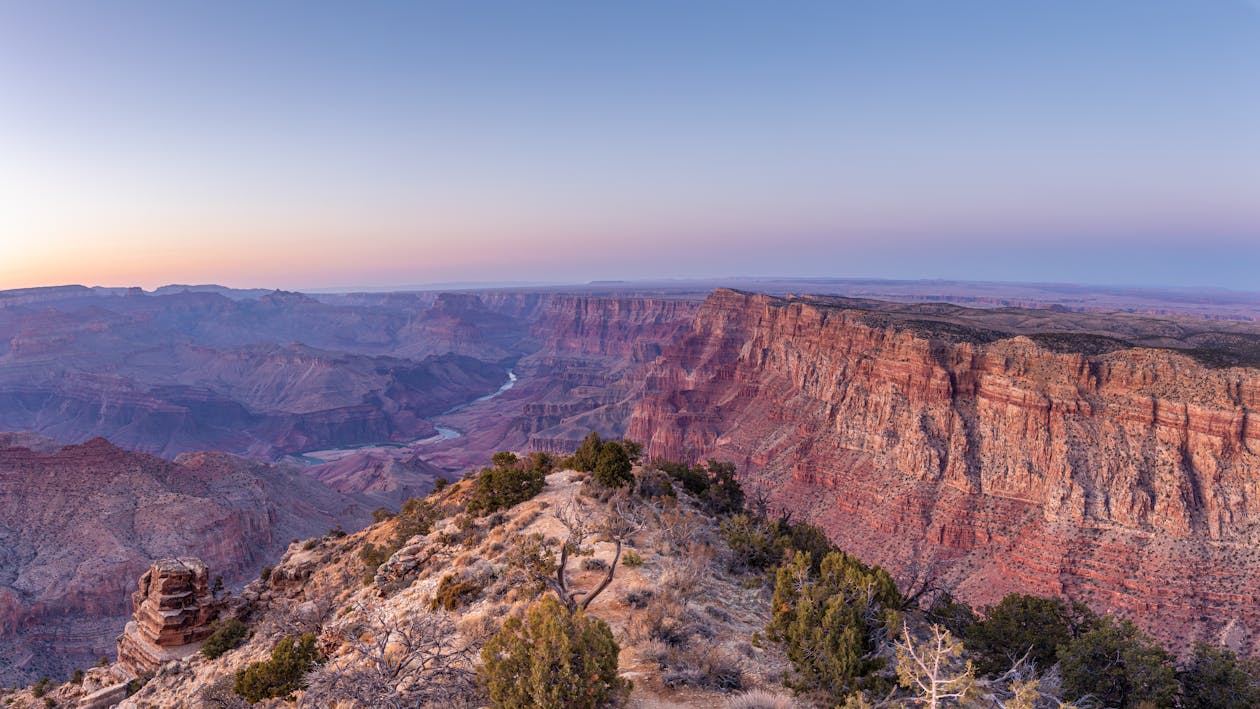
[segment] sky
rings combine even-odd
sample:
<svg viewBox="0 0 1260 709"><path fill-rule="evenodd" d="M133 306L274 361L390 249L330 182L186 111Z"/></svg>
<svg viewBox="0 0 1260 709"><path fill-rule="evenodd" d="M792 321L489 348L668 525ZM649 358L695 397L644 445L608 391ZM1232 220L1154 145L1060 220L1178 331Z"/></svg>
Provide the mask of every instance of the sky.
<svg viewBox="0 0 1260 709"><path fill-rule="evenodd" d="M175 282L287 288L388 287L447 282L581 282L598 279L749 276L932 278L1260 288L1260 0L832 0L825 2L489 2L88 2L0 0L0 288L63 284L155 286Z"/></svg>

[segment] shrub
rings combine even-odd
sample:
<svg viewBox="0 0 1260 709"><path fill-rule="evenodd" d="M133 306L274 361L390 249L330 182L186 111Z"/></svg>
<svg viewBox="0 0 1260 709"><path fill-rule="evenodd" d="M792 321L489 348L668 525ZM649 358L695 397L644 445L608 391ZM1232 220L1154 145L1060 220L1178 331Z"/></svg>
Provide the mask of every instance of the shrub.
<svg viewBox="0 0 1260 709"><path fill-rule="evenodd" d="M590 472L594 470L603 446L603 441L597 432L591 431L586 436L576 452L569 458L570 467L577 471Z"/></svg>
<svg viewBox="0 0 1260 709"><path fill-rule="evenodd" d="M885 660L876 653L888 633L899 629L903 600L891 576L881 568L869 566L838 550L824 556L817 576L812 572L810 555L799 552L777 572L768 635L782 645L797 674L796 687L808 691L819 689L830 692L836 701L859 689L880 689L886 681L874 674L883 668Z"/></svg>
<svg viewBox="0 0 1260 709"><path fill-rule="evenodd" d="M1172 659L1168 652L1140 632L1130 621L1105 616L1093 629L1060 648L1058 655L1061 669L1063 694L1069 697L1090 696L1104 706L1128 708L1147 704L1160 707L1173 706L1178 686Z"/></svg>
<svg viewBox="0 0 1260 709"><path fill-rule="evenodd" d="M461 578L455 575L448 574L442 578L430 604L430 610L436 610L440 608L448 611L452 611L466 603L469 598L479 593L483 589L479 584L471 580Z"/></svg>
<svg viewBox="0 0 1260 709"><path fill-rule="evenodd" d="M1260 706L1260 683L1254 673L1256 667L1254 662L1241 661L1232 651L1196 642L1192 653L1186 660L1178 674L1182 688L1182 708L1187 709L1242 709Z"/></svg>
<svg viewBox="0 0 1260 709"><path fill-rule="evenodd" d="M439 514L434 504L424 498L414 497L405 501L396 517L396 527L394 540L395 552L413 537L427 534L432 531L433 525Z"/></svg>
<svg viewBox="0 0 1260 709"><path fill-rule="evenodd" d="M625 449L618 442L610 442L602 445L593 473L594 480L601 485L608 488L619 488L633 482L632 464L629 456Z"/></svg>
<svg viewBox="0 0 1260 709"><path fill-rule="evenodd" d="M450 481L444 477L438 476L440 477L435 478L433 484L433 492L440 492L445 489L450 485Z"/></svg>
<svg viewBox="0 0 1260 709"><path fill-rule="evenodd" d="M1011 593L1004 597L996 606L985 609L985 619L966 629L965 646L976 658L977 671L981 674L1000 674L1026 654L1039 670L1045 670L1055 663L1059 649L1094 627L1098 619L1087 607L1079 603L1069 604L1061 599Z"/></svg>
<svg viewBox="0 0 1260 709"><path fill-rule="evenodd" d="M475 480L467 507L468 513L480 516L508 508L532 498L542 491L545 484L545 476L541 471L510 467L484 468Z"/></svg>
<svg viewBox="0 0 1260 709"><path fill-rule="evenodd" d="M362 580L364 584L369 584L374 580L376 573L380 566L392 556L392 552L385 547L378 547L371 542L367 542L360 548L358 556L360 560L364 565L364 570Z"/></svg>
<svg viewBox="0 0 1260 709"><path fill-rule="evenodd" d="M658 459L653 462L653 467L662 471L681 484L686 491L696 496L700 496L707 490L709 482L707 472L702 468L698 467L693 469L684 463Z"/></svg>
<svg viewBox="0 0 1260 709"><path fill-rule="evenodd" d="M394 513L387 508L382 506L375 509L372 514L373 522L376 523L380 523L388 520L394 518Z"/></svg>
<svg viewBox="0 0 1260 709"><path fill-rule="evenodd" d="M719 526L719 534L726 543L730 551L728 564L734 571L763 570L777 563L782 559L785 541L776 524L741 512L722 520Z"/></svg>
<svg viewBox="0 0 1260 709"><path fill-rule="evenodd" d="M289 698L293 693L302 688L305 675L313 668L319 659L316 647L316 636L311 632L297 638L290 636L279 641L272 651L270 660L253 663L237 672L234 679L233 692L253 704L268 698Z"/></svg>
<svg viewBox="0 0 1260 709"><path fill-rule="evenodd" d="M30 688L33 695L37 698L42 698L54 684L49 677L44 677L32 684Z"/></svg>
<svg viewBox="0 0 1260 709"><path fill-rule="evenodd" d="M213 631L203 644L200 651L207 658L214 659L239 646L245 638L248 632L248 627L237 618L229 618L215 623Z"/></svg>
<svg viewBox="0 0 1260 709"><path fill-rule="evenodd" d="M81 669L76 668L72 674L70 682L77 685L81 685L83 681L85 672Z"/></svg>
<svg viewBox="0 0 1260 709"><path fill-rule="evenodd" d="M262 582L266 583L269 579L272 573L273 569L271 566L265 566L261 569L259 578Z"/></svg>
<svg viewBox="0 0 1260 709"><path fill-rule="evenodd" d="M647 499L668 498L676 498L676 493L670 478L666 473L658 470L643 470L638 477L635 486L635 491L639 496Z"/></svg>
<svg viewBox="0 0 1260 709"><path fill-rule="evenodd" d="M708 485L701 497L709 511L716 515L726 515L741 511L744 506L745 496L741 486L735 476L735 464L710 459L707 464Z"/></svg>
<svg viewBox="0 0 1260 709"><path fill-rule="evenodd" d="M624 566L630 568L642 567L644 560L641 555L634 550L630 549L623 553L620 563Z"/></svg>
<svg viewBox="0 0 1260 709"><path fill-rule="evenodd" d="M629 689L629 683L617 676L619 648L608 626L601 620L588 616L581 609L571 614L557 599L547 596L529 610L525 618L510 617L497 634L487 642L481 653L483 664L478 670L493 707L537 707L541 709L594 708L608 705Z"/></svg>

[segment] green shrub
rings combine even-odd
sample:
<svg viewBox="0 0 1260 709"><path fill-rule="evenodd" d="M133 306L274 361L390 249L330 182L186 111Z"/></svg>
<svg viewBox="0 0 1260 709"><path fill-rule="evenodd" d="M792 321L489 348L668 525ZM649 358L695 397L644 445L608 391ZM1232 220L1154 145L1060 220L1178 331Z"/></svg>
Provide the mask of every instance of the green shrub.
<svg viewBox="0 0 1260 709"><path fill-rule="evenodd" d="M886 662L875 654L883 639L899 627L903 600L891 576L880 567L868 566L839 550L825 556L816 575L811 571L812 563L808 554L799 553L777 571L772 610L772 619L767 628L769 637L782 645L797 674L794 686L805 691L823 690L830 693L837 702L857 690L881 690L887 688L887 680L876 675Z"/></svg>
<svg viewBox="0 0 1260 709"><path fill-rule="evenodd" d="M619 648L608 625L580 610L570 614L560 602L551 596L546 596L529 610L525 618L510 617L497 634L487 642L481 653L483 664L478 670L493 708L535 707L539 709L591 709L608 706L629 690L629 683L617 676Z"/></svg>
<svg viewBox="0 0 1260 709"><path fill-rule="evenodd" d="M289 698L295 692L302 688L305 676L315 665L319 659L315 635L311 632L297 638L290 636L279 641L272 651L270 660L253 663L235 674L233 692L254 704L266 698Z"/></svg>
<svg viewBox="0 0 1260 709"><path fill-rule="evenodd" d="M82 669L76 668L72 674L70 682L77 685L81 685L83 681L85 673Z"/></svg>
<svg viewBox="0 0 1260 709"><path fill-rule="evenodd" d="M420 497L414 497L405 501L395 519L396 526L393 545L390 555L399 549L413 537L427 534L432 531L433 525L439 514L434 504L428 500Z"/></svg>
<svg viewBox="0 0 1260 709"><path fill-rule="evenodd" d="M722 520L719 526L719 534L729 547L730 553L729 566L736 571L764 570L781 561L786 547L787 537L781 533L777 524L751 515L740 513Z"/></svg>
<svg viewBox="0 0 1260 709"><path fill-rule="evenodd" d="M586 436L576 452L567 461L572 469L583 472L590 472L594 470L603 447L603 441L597 432L591 431Z"/></svg>
<svg viewBox="0 0 1260 709"><path fill-rule="evenodd" d="M631 549L624 552L619 563L629 568L634 568L642 566L644 562L643 557L637 552Z"/></svg>
<svg viewBox="0 0 1260 709"><path fill-rule="evenodd" d="M630 456L621 444L614 442L608 442L601 447L593 473L593 480L607 488L620 488L634 481Z"/></svg>
<svg viewBox="0 0 1260 709"><path fill-rule="evenodd" d="M207 658L214 659L239 646L244 640L248 633L248 627L237 618L229 618L215 623L213 631L203 644L200 651Z"/></svg>
<svg viewBox="0 0 1260 709"><path fill-rule="evenodd" d="M1005 671L1026 654L1039 670L1047 670L1056 662L1059 649L1095 626L1098 618L1082 603L1069 604L1062 599L1012 593L1007 595L995 606L984 609L985 619L968 628L965 635L966 648L975 656L977 671L982 674L998 675Z"/></svg>
<svg viewBox="0 0 1260 709"><path fill-rule="evenodd" d="M482 586L473 581L449 574L442 578L430 604L430 610L444 609L448 611L453 611L466 603L468 599L482 591Z"/></svg>
<svg viewBox="0 0 1260 709"><path fill-rule="evenodd" d="M662 471L681 484L686 491L696 496L700 496L707 490L709 482L707 473L702 467L692 468L684 463L659 459L653 462L653 467Z"/></svg>
<svg viewBox="0 0 1260 709"><path fill-rule="evenodd" d="M542 491L545 485L545 476L542 471L525 469L518 467L495 467L483 469L474 482L467 508L468 513L480 516L506 509L532 498Z"/></svg>
<svg viewBox="0 0 1260 709"><path fill-rule="evenodd" d="M1171 655L1138 630L1130 621L1104 616L1093 629L1060 648L1058 654L1064 697L1082 697L1088 695L1103 706L1126 709L1144 706L1172 707L1178 691L1178 685Z"/></svg>
<svg viewBox="0 0 1260 709"><path fill-rule="evenodd" d="M1182 690L1182 708L1187 709L1245 709L1260 706L1260 677L1256 677L1257 665L1255 660L1240 660L1232 651L1196 642L1192 653L1186 660L1178 674Z"/></svg>
<svg viewBox="0 0 1260 709"><path fill-rule="evenodd" d="M735 464L711 459L707 463L708 486L700 497L711 513L717 515L729 515L740 511L744 508L745 496L741 486L735 476Z"/></svg>
<svg viewBox="0 0 1260 709"><path fill-rule="evenodd" d="M259 578L262 582L266 583L272 575L273 567L269 566L265 566L261 569Z"/></svg>
<svg viewBox="0 0 1260 709"><path fill-rule="evenodd" d="M372 513L373 522L378 524L393 518L395 513L383 506L382 506L375 509Z"/></svg>
<svg viewBox="0 0 1260 709"><path fill-rule="evenodd" d="M440 477L435 478L433 485L433 492L440 492L445 489L450 485L450 481L444 477L438 476Z"/></svg>
<svg viewBox="0 0 1260 709"><path fill-rule="evenodd" d="M31 685L31 693L37 698L43 698L49 689L55 685L49 677L44 677Z"/></svg>
<svg viewBox="0 0 1260 709"><path fill-rule="evenodd" d="M369 541L361 547L358 555L360 560L364 565L362 580L365 585L373 582L377 571L382 564L389 559L393 552L384 546L378 547Z"/></svg>

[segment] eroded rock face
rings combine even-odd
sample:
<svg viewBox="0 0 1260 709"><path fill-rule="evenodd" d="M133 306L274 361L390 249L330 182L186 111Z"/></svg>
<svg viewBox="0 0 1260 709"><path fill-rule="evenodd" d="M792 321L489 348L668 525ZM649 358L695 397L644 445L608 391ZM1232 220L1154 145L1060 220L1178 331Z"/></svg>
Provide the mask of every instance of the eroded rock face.
<svg viewBox="0 0 1260 709"><path fill-rule="evenodd" d="M320 534L339 524L351 530L366 522L373 503L332 491L300 470L255 462L220 453L187 454L175 462L123 450L102 439L48 453L22 448L0 448L0 685L21 685L41 676L62 677L113 652L118 631L131 609L127 601L137 579L157 556L195 556L206 561L230 585L256 575L290 540Z"/></svg>
<svg viewBox="0 0 1260 709"><path fill-rule="evenodd" d="M1260 511L1260 370L1243 367L1210 367L1185 353L1128 346L1088 334L1042 338L886 315L855 307L721 291L710 297L681 341L652 366L626 435L647 444L647 457L731 459L772 488L779 503L824 525L837 544L908 578L933 563L970 602L991 603L1010 591L1062 594L1086 601L1096 609L1130 615L1148 630L1175 644L1216 637L1227 629L1235 643L1249 648L1260 625L1260 557L1255 552Z"/></svg>
<svg viewBox="0 0 1260 709"><path fill-rule="evenodd" d="M135 609L133 617L118 640L118 662L138 676L154 672L166 662L187 657L197 651L202 643L212 632L211 626L223 605L210 592L209 570L199 558L183 557L157 560L140 578L138 590L131 595Z"/></svg>

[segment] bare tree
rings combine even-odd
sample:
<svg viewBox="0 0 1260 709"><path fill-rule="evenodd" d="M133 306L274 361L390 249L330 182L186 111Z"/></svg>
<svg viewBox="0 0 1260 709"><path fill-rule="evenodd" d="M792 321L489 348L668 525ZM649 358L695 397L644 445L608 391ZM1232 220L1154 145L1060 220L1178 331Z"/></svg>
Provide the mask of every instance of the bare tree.
<svg viewBox="0 0 1260 709"><path fill-rule="evenodd" d="M446 612L404 613L375 605L360 607L359 619L341 628L347 655L318 669L310 675L308 689L302 703L303 707L324 707L334 700L348 700L372 707L456 706L475 692L475 678L472 670L473 648L458 636L453 619Z"/></svg>
<svg viewBox="0 0 1260 709"><path fill-rule="evenodd" d="M642 528L643 522L631 499L624 495L617 495L608 501L600 518L582 508L576 499L572 499L557 511L556 517L569 532L568 538L561 543L559 559L555 566L554 575L543 576L540 580L553 591L571 613L579 609L585 610L595 598L611 584L621 555L624 540ZM579 551L584 540L591 534L614 544L614 556L600 582L592 590L579 590L570 588L567 573L570 550Z"/></svg>
<svg viewBox="0 0 1260 709"><path fill-rule="evenodd" d="M907 626L903 621L903 640L896 645L897 664L896 669L900 684L917 695L912 701L919 705L932 709L963 702L974 692L976 682L972 661L964 659L962 643L954 638L948 630L936 625L931 626L930 635L923 643L916 643Z"/></svg>

